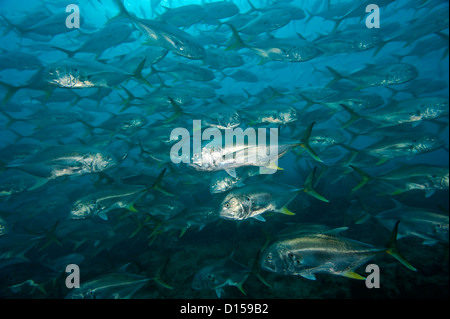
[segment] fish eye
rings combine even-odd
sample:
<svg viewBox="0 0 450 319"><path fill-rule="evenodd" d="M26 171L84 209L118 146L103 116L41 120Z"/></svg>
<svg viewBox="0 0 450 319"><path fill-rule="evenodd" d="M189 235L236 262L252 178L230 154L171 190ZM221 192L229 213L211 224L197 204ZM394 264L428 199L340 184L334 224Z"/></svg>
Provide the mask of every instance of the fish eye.
<svg viewBox="0 0 450 319"><path fill-rule="evenodd" d="M53 75L55 73L51 70L50 69L48 73L50 74L48 75Z"/></svg>

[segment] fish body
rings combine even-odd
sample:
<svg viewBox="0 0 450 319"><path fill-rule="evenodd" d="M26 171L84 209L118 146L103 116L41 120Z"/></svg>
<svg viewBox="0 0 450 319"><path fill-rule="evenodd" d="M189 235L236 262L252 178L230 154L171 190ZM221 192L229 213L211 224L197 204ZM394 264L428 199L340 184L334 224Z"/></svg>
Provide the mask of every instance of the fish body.
<svg viewBox="0 0 450 319"><path fill-rule="evenodd" d="M22 52L16 52L8 51L0 54L0 69L5 69L28 70L35 70L39 69L43 67L42 62L34 55Z"/></svg>
<svg viewBox="0 0 450 319"><path fill-rule="evenodd" d="M299 119L299 111L290 105L286 104L278 103L272 103L269 105L261 105L257 108L253 107L246 109L242 109L238 111L249 120L251 124L273 124L282 125L292 123Z"/></svg>
<svg viewBox="0 0 450 319"><path fill-rule="evenodd" d="M288 215L295 215L287 207L292 200L301 192L306 193L324 202L328 202L328 200L314 190L313 186L316 169L313 169L309 175L302 188L297 188L287 185L278 183L262 184L252 184L230 191L221 202L219 214L221 218L235 220L242 220L250 218L254 218L261 221L265 221L261 214L269 212L276 212Z"/></svg>
<svg viewBox="0 0 450 319"><path fill-rule="evenodd" d="M449 216L444 214L429 210L420 208L406 206L397 201L394 201L396 205L393 209L378 213L375 217L384 227L391 229L397 220L401 222L398 231L398 238L405 237L417 237L424 240L423 245L433 245L439 242L449 244Z"/></svg>
<svg viewBox="0 0 450 319"><path fill-rule="evenodd" d="M273 153L272 140L270 144L260 143L251 144L245 142L244 138L228 145L223 146L217 145L217 141L211 142L201 148L201 154L194 153L191 160L190 166L200 171L211 171L226 170L231 176L236 177L235 169L239 167L250 166L264 167L270 169L280 169L275 165L274 161L280 158L295 147L301 147L305 149L309 155L317 161L321 161L309 144L309 140L314 122L308 126L299 142L285 142L281 143L277 141L277 151ZM242 130L243 135L248 134Z"/></svg>
<svg viewBox="0 0 450 319"><path fill-rule="evenodd" d="M110 65L107 65L97 61L92 61L88 62L75 58L68 60L62 60L49 65L44 69L42 77L43 81L53 86L68 88L113 87L136 75L136 74L123 71L123 70Z"/></svg>
<svg viewBox="0 0 450 319"><path fill-rule="evenodd" d="M21 193L25 191L30 191L38 188L44 185L47 181L47 179L34 176L19 170L11 169L0 175L0 196L9 196L15 194Z"/></svg>
<svg viewBox="0 0 450 319"><path fill-rule="evenodd" d="M294 238L278 241L268 246L261 255L260 264L263 269L280 274L287 275L298 275L311 280L316 280L315 274L323 273L363 280L364 278L353 271L364 264L376 255L387 252L393 256L409 269L417 270L408 263L404 257L400 255L395 247L395 240L397 233L398 222L397 222L387 248L381 248L368 244L354 240L330 234L324 233L308 234Z"/></svg>
<svg viewBox="0 0 450 319"><path fill-rule="evenodd" d="M448 98L442 97L424 97L422 98L412 99L397 101L387 107L388 109L384 108L383 112L379 111L375 113L369 113L366 118L370 120L379 123L383 127L391 126L406 123L411 123L416 126L421 121L439 118L449 114L449 102Z"/></svg>
<svg viewBox="0 0 450 319"><path fill-rule="evenodd" d="M195 290L215 290L219 299L225 286L236 286L245 294L242 287L243 284L251 273L251 269L235 261L230 257L227 258L206 266L200 269L194 276L192 284L192 288Z"/></svg>
<svg viewBox="0 0 450 319"><path fill-rule="evenodd" d="M132 20L139 29L148 39L150 45L160 46L173 52L176 54L190 59L201 60L205 58L206 52L203 46L199 44L197 40L188 33L170 24L154 20L140 19L128 13L123 4L120 0L116 0L115 2L118 6L122 15Z"/></svg>
<svg viewBox="0 0 450 319"><path fill-rule="evenodd" d="M434 194L436 190L449 190L449 167L437 166L422 164L415 164L413 165L406 165L378 175L374 177L371 176L359 168L352 165L350 165L362 178L361 182L351 190L355 191L359 189L369 182L377 180L385 186L384 192L388 194L395 195L410 191L417 190L425 192L426 197L429 197Z"/></svg>
<svg viewBox="0 0 450 319"><path fill-rule="evenodd" d="M440 139L434 135L426 134L421 134L420 136L414 137L396 137L378 142L363 150L364 153L382 159L389 159L404 156L411 158L417 155L433 151L442 147L446 144Z"/></svg>
<svg viewBox="0 0 450 319"><path fill-rule="evenodd" d="M244 181L248 178L252 176L259 175L260 173L258 167L246 167L236 171L236 177L231 176L225 172L221 171L216 172L211 178L210 185L210 193L214 194L218 193L222 193L236 187L240 187L244 186Z"/></svg>
<svg viewBox="0 0 450 319"><path fill-rule="evenodd" d="M103 275L82 283L79 288L72 289L72 290L66 297L66 299L127 299L132 297L134 294L152 279L144 276L134 274L120 273L111 273L109 274Z"/></svg>
<svg viewBox="0 0 450 319"><path fill-rule="evenodd" d="M245 25L239 29L239 32L249 35L256 35L264 32L268 32L276 30L288 24L291 20L291 16L290 12L282 9L272 9L274 10L267 11L259 15L250 21Z"/></svg>
<svg viewBox="0 0 450 319"><path fill-rule="evenodd" d="M191 4L173 8L166 8L166 11L162 13L159 17L159 19L177 27L187 27L199 22L206 17L206 11L204 7L200 5L196 4Z"/></svg>
<svg viewBox="0 0 450 319"><path fill-rule="evenodd" d="M333 74L336 77L327 85L330 86L343 78L355 83L358 85L358 89L375 86L386 86L400 84L414 80L418 75L418 71L413 65L405 63L389 63L385 64L368 64L366 67L356 71L347 76L343 76L333 69L329 67L327 67Z"/></svg>
<svg viewBox="0 0 450 319"><path fill-rule="evenodd" d="M147 188L130 186L122 187L115 186L109 189L104 189L100 191L83 197L76 201L71 208L70 217L73 219L83 219L95 216L98 216L104 220L108 220L107 212L116 209L127 208L131 210L135 210L133 204L143 196Z"/></svg>
<svg viewBox="0 0 450 319"><path fill-rule="evenodd" d="M114 166L118 163L115 157L107 152L99 149L95 147L74 145L75 146L66 145L58 147L50 147L40 152L33 156L22 161L14 161L6 166L10 168L16 168L38 177L53 179L63 176L79 176L90 173L102 172Z"/></svg>
<svg viewBox="0 0 450 319"><path fill-rule="evenodd" d="M259 215L269 212L273 212L288 213L286 206L293 200L298 193L298 189L287 185L279 184L270 184L266 185L248 185L230 192L224 199L221 204L220 217L225 219L242 220L250 218L255 218L263 221L264 219Z"/></svg>

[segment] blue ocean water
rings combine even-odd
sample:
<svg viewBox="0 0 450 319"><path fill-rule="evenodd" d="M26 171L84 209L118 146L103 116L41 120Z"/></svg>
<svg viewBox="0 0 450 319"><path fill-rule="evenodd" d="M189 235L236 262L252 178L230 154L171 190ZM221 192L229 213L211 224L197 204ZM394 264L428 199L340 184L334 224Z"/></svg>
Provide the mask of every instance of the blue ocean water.
<svg viewBox="0 0 450 319"><path fill-rule="evenodd" d="M293 0L207 1L79 1L74 8L71 1L4 1L0 5L0 124L0 297L5 299L114 298L159 299L349 299L448 298L448 187L449 183L448 152L448 2L440 0L320 1ZM238 143L239 128L250 134L261 129L268 143L252 145L249 134ZM371 273L365 269L368 264L378 265L380 288L367 288ZM278 156L267 158L269 138L277 136ZM219 137L235 132L236 146L231 152ZM209 132L220 147L211 147ZM376 10L365 9L375 3Z"/></svg>

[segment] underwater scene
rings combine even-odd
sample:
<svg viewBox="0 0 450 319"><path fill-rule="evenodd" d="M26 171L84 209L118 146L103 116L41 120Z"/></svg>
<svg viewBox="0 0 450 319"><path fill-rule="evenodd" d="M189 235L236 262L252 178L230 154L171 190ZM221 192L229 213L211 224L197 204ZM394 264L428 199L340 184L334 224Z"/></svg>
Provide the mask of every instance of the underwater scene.
<svg viewBox="0 0 450 319"><path fill-rule="evenodd" d="M449 297L449 2L442 0L216 0L99 0L95 1L1 0L0 7L0 299L8 299L368 299L438 299Z"/></svg>

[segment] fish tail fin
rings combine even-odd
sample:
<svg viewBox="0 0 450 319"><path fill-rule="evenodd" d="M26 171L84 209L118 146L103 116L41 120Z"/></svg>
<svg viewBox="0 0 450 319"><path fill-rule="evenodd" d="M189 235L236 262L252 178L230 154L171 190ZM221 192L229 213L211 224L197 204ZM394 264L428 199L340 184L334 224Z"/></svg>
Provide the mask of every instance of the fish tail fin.
<svg viewBox="0 0 450 319"><path fill-rule="evenodd" d="M89 135L91 135L93 131L94 131L96 127L93 125L80 118L81 119L78 119L79 122L83 124L86 128L86 133L85 133L83 138L84 138Z"/></svg>
<svg viewBox="0 0 450 319"><path fill-rule="evenodd" d="M266 241L267 244L266 244L258 251L256 256L252 263L251 269L251 273L255 275L263 284L269 287L272 287L262 276L259 270L259 265L258 267L261 251L266 248L268 241Z"/></svg>
<svg viewBox="0 0 450 319"><path fill-rule="evenodd" d="M10 84L0 81L0 85L4 86L7 90L7 92L5 96L2 101L2 104L7 104L9 101L21 87L19 86L14 86Z"/></svg>
<svg viewBox="0 0 450 319"><path fill-rule="evenodd" d="M14 117L9 118L8 115L3 113L5 111L0 111L0 113L1 113L8 117L8 123L6 124L6 128L8 128L10 132L17 136L15 140L14 139L14 143L18 143L19 141L28 137L28 136L24 134L19 132L15 129L14 128L10 128L10 125L17 121L21 121L23 120L12 118Z"/></svg>
<svg viewBox="0 0 450 319"><path fill-rule="evenodd" d="M331 20L335 22L335 26L333 28L332 33L334 33L338 31L339 27L342 22L346 17L344 16L345 17L337 18L332 18Z"/></svg>
<svg viewBox="0 0 450 319"><path fill-rule="evenodd" d="M151 218L151 216L149 215L146 217L144 221L142 221L136 217L135 218L132 214L133 217L132 217L135 221L137 225L136 229L134 230L132 234L130 234L128 238L132 238L138 234L144 227Z"/></svg>
<svg viewBox="0 0 450 319"><path fill-rule="evenodd" d="M3 26L6 27L3 29L5 29L2 35L5 36L14 28L14 26L7 18L2 15L1 16L1 20L4 21L7 26Z"/></svg>
<svg viewBox="0 0 450 319"><path fill-rule="evenodd" d="M341 80L345 78L345 76L344 76L339 73L334 69L328 66L325 67L332 73L334 77L326 86L327 88L331 86Z"/></svg>
<svg viewBox="0 0 450 319"><path fill-rule="evenodd" d="M236 284L236 286L246 297L247 293L244 291L243 286L243 282L239 282L241 283Z"/></svg>
<svg viewBox="0 0 450 319"><path fill-rule="evenodd" d="M4 110L0 110L0 113L5 116L8 120L6 126L6 128L8 128L13 124L18 121L20 121L20 120L15 118L10 115L5 111ZM24 137L22 136L21 136L15 132L13 132L17 135L21 137Z"/></svg>
<svg viewBox="0 0 450 319"><path fill-rule="evenodd" d="M77 50L70 50L63 48L55 46L51 46L51 47L64 53L68 55L68 58L72 58L77 52Z"/></svg>
<svg viewBox="0 0 450 319"><path fill-rule="evenodd" d="M317 192L314 188L314 179L317 167L314 167L314 168L310 173L307 178L304 184L304 187L298 190L304 192L324 202L330 202L325 197Z"/></svg>
<svg viewBox="0 0 450 319"><path fill-rule="evenodd" d="M23 29L17 24L15 24L8 19L3 15L1 15L2 19L7 25L7 27L3 33L3 35L5 35L9 33L12 29L16 29L16 30L23 38L23 35L26 31Z"/></svg>
<svg viewBox="0 0 450 319"><path fill-rule="evenodd" d="M164 168L160 173L157 178L153 185L149 188L145 190L149 190L152 189L160 192L168 196L174 196L174 194L173 194L163 187L161 183L164 175L167 169L168 168Z"/></svg>
<svg viewBox="0 0 450 319"><path fill-rule="evenodd" d="M373 180L374 178L372 177L367 173L361 169L352 165L349 165L349 168L350 167L360 175L362 179L357 186L355 186L352 190L352 192L356 191L363 187L364 186L369 182Z"/></svg>
<svg viewBox="0 0 450 319"><path fill-rule="evenodd" d="M323 162L318 156L315 152L311 147L309 143L309 139L311 134L312 129L315 123L315 121L308 126L303 135L299 144L298 145L303 148L304 148L307 153L314 159L319 162Z"/></svg>
<svg viewBox="0 0 450 319"><path fill-rule="evenodd" d="M142 70L143 70L145 66L146 58L144 58L139 64L133 73L137 80L138 80L151 88L153 88L153 86L142 74Z"/></svg>
<svg viewBox="0 0 450 319"><path fill-rule="evenodd" d="M338 145L343 148L349 152L346 158L343 162L346 166L350 165L355 158L359 153L360 155L360 150L357 149L351 146L344 143L339 143ZM348 172L351 172L351 170L348 170ZM350 144L352 143L350 142L349 142Z"/></svg>
<svg viewBox="0 0 450 319"><path fill-rule="evenodd" d="M376 57L378 54L384 47L388 42L391 42L389 41L385 41L381 43L376 47L376 48L372 56L372 57Z"/></svg>
<svg viewBox="0 0 450 319"><path fill-rule="evenodd" d="M353 123L362 118L363 118L362 116L358 114L353 110L347 106L343 104L340 104L341 107L350 114L350 119L341 126L342 129L344 129L351 125Z"/></svg>
<svg viewBox="0 0 450 319"><path fill-rule="evenodd" d="M140 150L140 155L144 154L148 154L151 155L151 153L149 151L145 150L139 137L138 139L138 143Z"/></svg>
<svg viewBox="0 0 450 319"><path fill-rule="evenodd" d="M49 230L45 230L42 235L41 238L46 239L46 242L37 250L41 251L45 249L53 243L54 243L61 247L63 246L56 234L55 232L58 224L59 222L59 220L57 220Z"/></svg>
<svg viewBox="0 0 450 319"><path fill-rule="evenodd" d="M165 288L169 289L173 289L174 288L167 283L161 278L161 274L163 270L167 264L169 260L169 258L167 258L165 262L159 267L154 277L150 278L160 285Z"/></svg>
<svg viewBox="0 0 450 319"><path fill-rule="evenodd" d="M311 99L303 94L299 92L300 93L297 93L306 103L307 101L307 105L303 107L302 112L305 112L313 105L317 103Z"/></svg>
<svg viewBox="0 0 450 319"><path fill-rule="evenodd" d="M123 0L114 0L114 2L117 6L119 9L119 13L115 16L109 19L108 22L109 23L117 19L123 18L124 17L132 19L134 21L135 19L128 11L125 7L122 1Z"/></svg>
<svg viewBox="0 0 450 319"><path fill-rule="evenodd" d="M228 75L227 74L222 71L224 70L219 70L220 74L221 72L222 77L221 81L222 81L226 78L230 76Z"/></svg>
<svg viewBox="0 0 450 319"><path fill-rule="evenodd" d="M271 86L269 84L267 87L271 90L272 94L272 95L267 101L271 100L275 98L281 98L287 96L286 94L280 92Z"/></svg>
<svg viewBox="0 0 450 319"><path fill-rule="evenodd" d="M244 48L249 48L249 46L243 42L243 41L235 27L228 23L226 23L230 28L232 31L232 38L234 41L234 43L233 43L225 49L225 51L236 50L238 50Z"/></svg>
<svg viewBox="0 0 450 319"><path fill-rule="evenodd" d="M119 112L123 112L124 111L130 107L132 106L131 103L132 100L138 99L135 95L130 92L126 87L122 86L121 87L125 92L128 96L127 98L123 98L122 96L123 102L122 100L121 104L124 105L120 110Z"/></svg>
<svg viewBox="0 0 450 319"><path fill-rule="evenodd" d="M397 247L396 242L398 227L400 221L397 221L394 227L388 242L386 246L386 253L390 254L392 256L396 259L403 265L407 268L414 271L418 270L410 264L402 254L398 251Z"/></svg>
<svg viewBox="0 0 450 319"><path fill-rule="evenodd" d="M260 12L261 10L255 7L250 1L251 0L247 0L247 2L249 5L251 9L244 14L250 14L254 12Z"/></svg>
<svg viewBox="0 0 450 319"><path fill-rule="evenodd" d="M164 123L168 123L173 121L184 113L182 109L178 103L176 103L174 99L170 97L168 97L169 100L174 109L174 114L173 114L168 118L165 121L164 119Z"/></svg>

